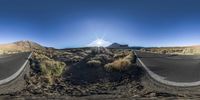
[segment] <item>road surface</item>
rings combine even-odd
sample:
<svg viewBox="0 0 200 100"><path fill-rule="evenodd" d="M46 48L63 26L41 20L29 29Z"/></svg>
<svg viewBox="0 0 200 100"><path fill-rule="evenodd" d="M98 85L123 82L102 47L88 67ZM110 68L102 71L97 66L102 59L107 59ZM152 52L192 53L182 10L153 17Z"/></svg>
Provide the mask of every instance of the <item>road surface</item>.
<svg viewBox="0 0 200 100"><path fill-rule="evenodd" d="M24 64L27 60L28 56L29 57L31 53L25 52L27 53L22 53L7 55L0 55L0 83L2 80L2 83L4 83L3 80L8 81L11 76L13 77L11 78L15 77L13 76L14 74L17 75L16 72L19 72L20 68L21 70Z"/></svg>
<svg viewBox="0 0 200 100"><path fill-rule="evenodd" d="M171 84L177 86L185 86L180 84L182 83L185 84L187 86L200 85L200 56L188 56L184 55L178 56L172 56L168 55L151 53L143 52L136 51L137 56L146 68L146 70L150 70L148 71L155 76L159 78L158 81L160 80L164 82L178 83L177 85L175 84ZM190 84L191 83L193 84Z"/></svg>

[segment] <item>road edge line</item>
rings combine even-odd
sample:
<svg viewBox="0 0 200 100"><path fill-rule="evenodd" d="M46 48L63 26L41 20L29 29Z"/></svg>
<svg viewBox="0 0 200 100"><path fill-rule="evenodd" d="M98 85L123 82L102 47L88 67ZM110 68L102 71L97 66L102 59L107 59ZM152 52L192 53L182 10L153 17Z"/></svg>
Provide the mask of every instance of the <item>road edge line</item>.
<svg viewBox="0 0 200 100"><path fill-rule="evenodd" d="M7 83L13 80L17 77L19 76L26 66L29 60L32 55L32 51L29 56L25 62L19 70L9 77L5 79L1 80L0 81L0 85Z"/></svg>
<svg viewBox="0 0 200 100"><path fill-rule="evenodd" d="M144 69L146 70L150 77L159 82L163 84L168 85L180 87L189 87L196 86L200 85L200 81L194 82L176 82L165 80L164 77L160 76L153 72L148 68L147 67L141 60L137 55L135 51L134 50L135 55L137 58L137 59Z"/></svg>

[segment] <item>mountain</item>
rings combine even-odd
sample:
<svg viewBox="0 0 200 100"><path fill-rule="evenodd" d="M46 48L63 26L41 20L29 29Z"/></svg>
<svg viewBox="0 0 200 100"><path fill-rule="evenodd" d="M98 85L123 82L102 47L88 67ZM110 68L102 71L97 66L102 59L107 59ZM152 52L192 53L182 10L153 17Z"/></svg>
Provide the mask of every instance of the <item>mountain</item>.
<svg viewBox="0 0 200 100"><path fill-rule="evenodd" d="M18 41L16 42L5 44L0 44L0 50L7 51L30 51L36 49L40 49L44 50L46 48L34 42L30 41Z"/></svg>
<svg viewBox="0 0 200 100"><path fill-rule="evenodd" d="M123 45L118 43L114 43L109 46L107 47L110 48L129 48L129 46L127 44Z"/></svg>

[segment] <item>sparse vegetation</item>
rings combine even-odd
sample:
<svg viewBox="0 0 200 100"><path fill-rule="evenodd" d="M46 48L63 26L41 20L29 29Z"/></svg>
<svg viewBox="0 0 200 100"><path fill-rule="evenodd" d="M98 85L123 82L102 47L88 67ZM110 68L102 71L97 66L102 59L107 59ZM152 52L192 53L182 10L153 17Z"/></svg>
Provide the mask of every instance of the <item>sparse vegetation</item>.
<svg viewBox="0 0 200 100"><path fill-rule="evenodd" d="M154 48L145 48L140 50L142 51L149 52L163 54L170 54L185 55L200 55L200 47L199 46L195 47L196 46L192 47L193 46L189 47L168 47Z"/></svg>
<svg viewBox="0 0 200 100"><path fill-rule="evenodd" d="M131 62L129 60L125 59L117 59L119 60L115 60L114 62L106 64L104 67L106 68L106 70L110 71L114 70L121 71L126 70L131 66Z"/></svg>
<svg viewBox="0 0 200 100"><path fill-rule="evenodd" d="M46 75L46 73L47 75L49 71L50 73L50 74L54 76L59 76L57 77L61 76L62 73L64 69L65 65L65 63L57 61L50 60L46 60L46 61L41 62L41 68L42 74ZM45 67L47 68L44 68Z"/></svg>
<svg viewBox="0 0 200 100"><path fill-rule="evenodd" d="M57 61L49 60L44 60L46 61L42 61L40 64L41 74L45 76L49 83L52 84L53 83L53 79L56 77L60 77L62 74L66 65L65 64L65 63Z"/></svg>
<svg viewBox="0 0 200 100"><path fill-rule="evenodd" d="M104 48L104 49L99 48L99 50L103 50L98 52L105 52L105 51L108 53L98 53L96 52L96 55L87 62L88 66L99 66L103 67L108 71L123 71L128 69L135 63L134 61L135 57L134 59L134 53L132 51L128 50L109 50ZM95 53L94 50L92 54L94 54Z"/></svg>
<svg viewBox="0 0 200 100"><path fill-rule="evenodd" d="M90 66L92 66L96 67L101 66L102 62L101 64L101 61L97 60L91 60L86 63Z"/></svg>
<svg viewBox="0 0 200 100"><path fill-rule="evenodd" d="M105 70L112 71L113 70L122 71L126 70L130 68L134 62L133 63L134 57L133 51L132 53L131 51L128 55L123 58L120 58L116 60L111 63L109 63L103 66L107 69Z"/></svg>
<svg viewBox="0 0 200 100"><path fill-rule="evenodd" d="M65 95L80 96L85 95L98 94L112 92L114 88L119 87L115 84L132 84L131 81L134 84L132 90L137 90L138 85L135 80L130 79L130 82L126 82L125 77L131 77L137 75L137 69L133 70L128 70L130 67L135 66L133 60L133 54L130 50L118 49L95 48L79 49L80 48L75 49L59 50L52 48L46 48L40 49L32 48L33 53L31 61L31 66L30 77L26 79L27 85L25 89L20 94L27 93L30 95L40 94L43 95ZM83 85L77 85L73 83L73 81L78 82L82 84L83 82ZM107 70L103 66L109 66ZM72 71L73 67L77 67ZM126 71L126 73L120 72L122 71ZM117 72L111 72L115 70ZM74 77L70 75L76 75Z"/></svg>
<svg viewBox="0 0 200 100"><path fill-rule="evenodd" d="M55 78L59 77L61 76L63 72L66 67L66 64L65 63L60 61L56 61L52 59L45 55L43 54L46 54L41 51L35 51L32 58L33 58L33 64L31 65L36 65L31 67L33 68L38 66L42 76L43 76L47 83L52 84Z"/></svg>
<svg viewBox="0 0 200 100"><path fill-rule="evenodd" d="M128 52L124 51L114 54L114 57L115 59L122 58L128 55Z"/></svg>
<svg viewBox="0 0 200 100"><path fill-rule="evenodd" d="M103 64L105 64L109 62L113 61L113 60L112 56L104 54L98 54L94 57L90 59L94 60L98 60Z"/></svg>
<svg viewBox="0 0 200 100"><path fill-rule="evenodd" d="M31 66L30 77L26 78L27 85L25 86L26 88L18 93L15 94L20 95L26 95L30 96L39 94L40 95L50 95L57 96L61 95L74 96L83 96L95 94L102 94L113 93L114 90L116 95L128 96L128 97L137 95L138 96L143 96L144 94L143 87L138 80L141 76L139 67L135 67L134 60L134 54L131 50L125 49L113 49L99 48L99 50L93 48L81 49L73 49L59 50L51 48L39 49L33 49L34 52L31 61ZM183 52L191 52L189 49Z"/></svg>

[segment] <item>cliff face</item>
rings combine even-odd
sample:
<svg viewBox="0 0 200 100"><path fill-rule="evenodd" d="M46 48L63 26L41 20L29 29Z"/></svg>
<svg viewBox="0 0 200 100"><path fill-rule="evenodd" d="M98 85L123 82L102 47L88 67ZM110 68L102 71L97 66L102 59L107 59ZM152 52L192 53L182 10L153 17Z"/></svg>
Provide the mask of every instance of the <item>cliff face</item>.
<svg viewBox="0 0 200 100"><path fill-rule="evenodd" d="M130 46L126 45L123 45L118 43L114 43L109 46L107 47L110 48L128 48Z"/></svg>

